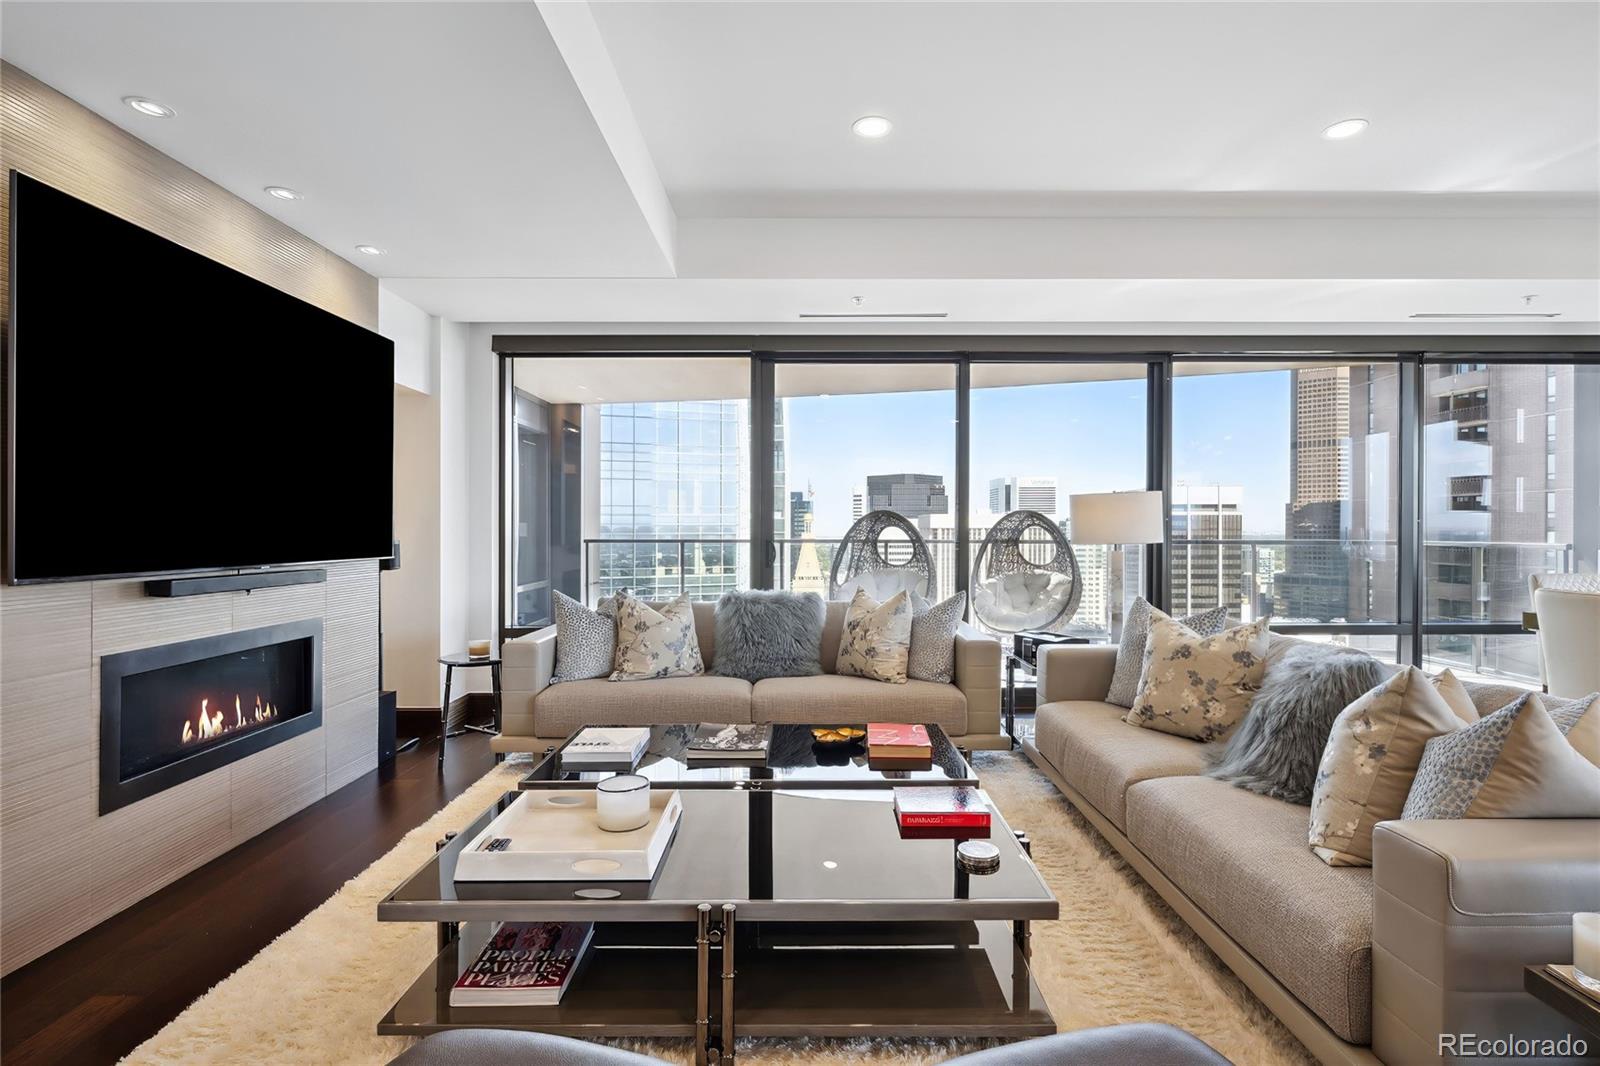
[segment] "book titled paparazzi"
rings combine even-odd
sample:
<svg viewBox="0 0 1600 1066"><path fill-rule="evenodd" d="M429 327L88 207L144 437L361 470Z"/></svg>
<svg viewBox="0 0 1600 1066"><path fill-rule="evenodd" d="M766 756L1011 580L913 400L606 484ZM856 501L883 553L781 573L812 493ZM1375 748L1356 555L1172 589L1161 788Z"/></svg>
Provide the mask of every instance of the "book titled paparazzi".
<svg viewBox="0 0 1600 1066"><path fill-rule="evenodd" d="M987 828L990 824L990 813L987 805L976 790L968 786L930 787L903 787L894 789L894 806L897 822L901 828Z"/></svg>
<svg viewBox="0 0 1600 1066"><path fill-rule="evenodd" d="M506 923L497 927L483 951L457 979L448 998L452 1007L491 1006L542 1006L559 1004L593 935L593 923L556 922Z"/></svg>

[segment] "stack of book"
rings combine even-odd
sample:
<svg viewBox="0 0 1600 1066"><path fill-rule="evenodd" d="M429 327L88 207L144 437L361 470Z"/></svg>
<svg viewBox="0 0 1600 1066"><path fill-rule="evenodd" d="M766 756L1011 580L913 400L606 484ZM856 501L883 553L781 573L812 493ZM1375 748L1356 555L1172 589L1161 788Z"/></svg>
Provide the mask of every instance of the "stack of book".
<svg viewBox="0 0 1600 1066"><path fill-rule="evenodd" d="M560 765L563 770L632 770L649 745L651 731L648 727L628 728L586 727L560 751Z"/></svg>
<svg viewBox="0 0 1600 1066"><path fill-rule="evenodd" d="M966 786L942 787L932 786L894 788L894 809L901 836L909 838L925 837L962 839L989 836L990 810L976 789Z"/></svg>
<svg viewBox="0 0 1600 1066"><path fill-rule="evenodd" d="M688 762L711 763L760 763L766 760L769 745L770 727L767 723L727 725L707 723L699 725L686 750Z"/></svg>
<svg viewBox="0 0 1600 1066"><path fill-rule="evenodd" d="M593 936L593 923L558 922L508 923L499 924L481 954L459 975L448 997L451 1007L492 1006L546 1006L558 1004L570 983Z"/></svg>
<svg viewBox="0 0 1600 1066"><path fill-rule="evenodd" d="M932 745L926 725L895 723L867 723L868 760L870 768L882 770L909 770L930 768L932 758Z"/></svg>

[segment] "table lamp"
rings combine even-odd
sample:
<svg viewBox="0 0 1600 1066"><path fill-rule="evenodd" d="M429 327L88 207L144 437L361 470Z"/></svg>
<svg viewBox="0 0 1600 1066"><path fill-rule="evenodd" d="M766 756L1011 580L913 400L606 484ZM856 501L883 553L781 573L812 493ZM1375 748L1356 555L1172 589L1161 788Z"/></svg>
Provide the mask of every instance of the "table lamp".
<svg viewBox="0 0 1600 1066"><path fill-rule="evenodd" d="M1075 544L1111 546L1107 591L1110 637L1113 642L1119 640L1122 621L1123 545L1163 543L1165 539L1164 495L1160 491L1141 491L1075 494L1070 497L1070 538Z"/></svg>

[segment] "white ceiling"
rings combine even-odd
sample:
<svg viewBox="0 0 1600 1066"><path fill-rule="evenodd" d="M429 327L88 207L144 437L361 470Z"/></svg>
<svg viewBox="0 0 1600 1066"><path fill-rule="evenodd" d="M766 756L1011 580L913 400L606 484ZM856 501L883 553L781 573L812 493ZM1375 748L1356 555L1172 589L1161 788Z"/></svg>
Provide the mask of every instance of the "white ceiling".
<svg viewBox="0 0 1600 1066"><path fill-rule="evenodd" d="M1257 191L1593 191L1600 182L1600 97L1595 79L1600 7L1579 3L689 3L597 3L595 15L665 185L682 215L721 214L718 198L731 193L790 206L809 197L811 213L832 214L830 196L877 192L946 193L970 210L988 198L1081 191L1150 192ZM865 113L891 117L895 130L880 142L864 142L850 133L850 122ZM1372 120L1367 134L1342 143L1320 138L1325 126L1353 115Z"/></svg>
<svg viewBox="0 0 1600 1066"><path fill-rule="evenodd" d="M0 6L0 48L5 58L379 276L397 294L435 315L556 330L672 328L870 331L985 328L1046 331L1560 331L1595 329L1600 308L1600 3L1577 3L921 3L438 2L6 3ZM800 321L802 311L850 311L855 294L872 310L947 310L949 319L916 324ZM1515 311L1529 292L1559 320L1417 324L1414 311ZM881 143L852 137L848 123L867 111L888 114L897 126ZM1338 144L1319 137L1324 125L1355 113L1373 120L1366 135ZM175 106L174 119L146 119L119 103L135 93ZM291 185L307 197L291 204L263 195L265 184ZM355 254L359 242L389 249L381 259Z"/></svg>

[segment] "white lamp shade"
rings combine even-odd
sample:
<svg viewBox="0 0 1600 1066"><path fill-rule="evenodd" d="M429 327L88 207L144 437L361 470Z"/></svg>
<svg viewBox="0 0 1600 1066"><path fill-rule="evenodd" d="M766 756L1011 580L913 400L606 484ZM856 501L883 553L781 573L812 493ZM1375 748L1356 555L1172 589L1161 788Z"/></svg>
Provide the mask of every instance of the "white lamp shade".
<svg viewBox="0 0 1600 1066"><path fill-rule="evenodd" d="M1162 493L1154 491L1129 491L1106 493L1075 494L1070 497L1070 532L1072 541L1082 544L1143 544L1163 542L1165 530Z"/></svg>

